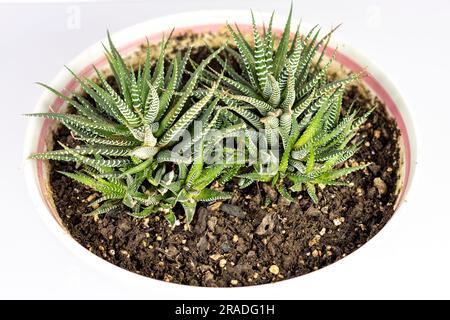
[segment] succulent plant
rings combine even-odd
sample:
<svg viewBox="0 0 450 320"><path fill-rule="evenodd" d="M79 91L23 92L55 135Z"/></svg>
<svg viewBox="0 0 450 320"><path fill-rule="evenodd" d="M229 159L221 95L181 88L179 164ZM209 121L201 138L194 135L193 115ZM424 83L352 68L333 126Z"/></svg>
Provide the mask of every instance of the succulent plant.
<svg viewBox="0 0 450 320"><path fill-rule="evenodd" d="M41 84L76 109L76 114L53 113L55 112L31 114L28 116L41 117L57 120L70 129L72 135L82 142L80 146L72 149L62 144L62 149L30 155L31 159L48 159L62 161L72 161L83 165L79 172L62 172L67 176L101 193L101 197L91 204L95 209L90 214L101 214L119 206L123 203L132 209L132 215L142 217L161 210L172 224L175 220L172 209L177 202L184 202L182 198L188 200L185 208L191 208L193 201L197 201L228 196L212 190L205 189L212 180L208 178L210 172L214 172L214 179L220 172L215 167L204 169L202 165L194 164L194 158L184 156L174 150L174 145L183 151L189 149L210 130L215 126L218 117L214 108L218 100L212 96L217 89L218 83L209 89L207 94L196 102L191 102L192 95L202 71L223 48L218 49L201 63L181 89L181 80L190 54L190 50L182 57L179 53L172 61L167 72L164 71L166 40L162 42L159 58L155 61L153 74L149 44L147 48L145 64L136 71L127 65L108 35L110 49L104 50L119 90L114 89L108 82L104 74L95 68L100 83L87 78L82 79L72 72L84 90L95 103L91 102L81 95L73 92L73 97L69 97L46 85ZM203 127L199 135L181 146L177 142L181 134L191 127L195 119L200 119ZM187 222L192 220L193 213L191 209L187 214ZM195 191L185 195L190 186ZM179 197L178 193L183 190L184 197ZM184 179L188 179L185 186Z"/></svg>
<svg viewBox="0 0 450 320"><path fill-rule="evenodd" d="M355 167L348 169L334 169L340 164L347 160L357 151L358 146L350 143L360 125L366 121L370 112L358 117L357 112L350 112L345 116L341 117L342 99L346 85L361 77L364 72L354 73L346 78L334 81L329 79L329 69L335 57L336 50L331 59L322 66L324 53L334 29L323 37L319 38L320 30L316 25L303 38L298 27L292 40L290 31L292 11L292 7L278 45L274 45L276 36L272 31L273 14L262 35L258 31L254 17L252 12L252 27L253 41L249 43L237 24L233 27L227 24L228 29L236 47L227 47L226 50L240 67L234 68L218 55L216 59L226 71L226 75L221 77L222 100L225 104L222 109L232 113L254 130L262 130L269 150L278 148L280 156L277 160L279 166L274 170L261 172L261 164L257 163L254 172L239 175L242 186L248 186L253 181L274 182L281 194L290 197L283 182L285 177L294 182L292 191L300 191L304 185L313 200L317 202L315 186L319 184L342 184L338 178L363 167ZM203 73L203 80L207 83L218 81L219 73L206 69Z"/></svg>

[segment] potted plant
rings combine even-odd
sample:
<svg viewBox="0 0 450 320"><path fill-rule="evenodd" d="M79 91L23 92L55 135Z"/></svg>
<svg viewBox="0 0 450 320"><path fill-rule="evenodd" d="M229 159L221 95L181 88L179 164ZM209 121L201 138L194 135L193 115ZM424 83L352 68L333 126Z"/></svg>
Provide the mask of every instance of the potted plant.
<svg viewBox="0 0 450 320"><path fill-rule="evenodd" d="M98 256L120 267L145 276L170 282L201 286L243 286L267 283L299 276L340 260L373 237L393 215L406 191L412 171L411 131L408 116L399 97L393 100L387 90L394 90L384 78L385 89L372 74L378 70L349 48L335 49L329 32L323 36L317 27L291 30L292 11L284 24L271 15L266 21L266 27L259 27L253 16L251 25L234 14L226 17L238 20L236 25L210 24L213 15L209 14L201 26L185 19L186 28L167 29L171 20L150 22L108 37L103 58L100 45L89 50L95 61L84 54L68 67L72 75L62 74L47 88L57 99L47 93L40 101L36 112L30 126L30 138L26 150L36 161L28 161L27 168L31 191L42 207L43 215L57 233L77 251L83 249L73 239ZM165 33L165 38L158 32L148 35L149 26ZM366 72L357 62L368 65Z"/></svg>

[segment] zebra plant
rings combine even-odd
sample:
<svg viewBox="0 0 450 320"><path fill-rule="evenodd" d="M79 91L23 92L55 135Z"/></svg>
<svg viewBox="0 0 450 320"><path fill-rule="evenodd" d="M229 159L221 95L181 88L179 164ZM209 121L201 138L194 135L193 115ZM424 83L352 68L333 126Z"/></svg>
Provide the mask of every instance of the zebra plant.
<svg viewBox="0 0 450 320"><path fill-rule="evenodd" d="M368 165L368 164L350 167L342 167L343 163L352 157L358 150L361 141L351 142L355 137L359 128L367 119L373 110L371 110L359 116L357 111L349 110L346 115L340 117L340 111L342 104L342 94L340 90L333 93L324 95L313 104L312 109L317 109L313 117L304 124L293 117L292 128L287 139L287 145L282 148L280 160L272 159L272 169L267 172L262 172L257 166L253 172L240 175L242 186L246 186L255 181L272 182L283 196L290 199L290 194L286 189L285 177L291 182L291 191L300 191L305 188L313 201L317 203L316 185L348 185L339 179Z"/></svg>
<svg viewBox="0 0 450 320"><path fill-rule="evenodd" d="M303 115L310 115L315 112L309 108L312 102L331 91L338 89L342 90L345 85L358 78L361 74L354 74L345 79L333 82L329 82L327 78L329 68L335 55L328 61L324 67L320 67L324 56L325 48L318 54L322 45L326 47L333 31L318 40L320 30L317 26L311 29L305 37L300 36L299 27L291 41L290 31L292 8L283 33L276 49L274 43L275 36L272 30L273 14L262 36L259 32L252 12L253 44L249 43L237 25L234 28L226 24L238 50L230 47L225 48L239 65L240 70L235 70L220 57L216 58L227 71L228 76L222 78L222 87L227 93L223 100L228 104L224 108L242 117L248 123L256 129L264 129L269 140L276 133L281 135L283 146L287 145L287 139L292 123L292 118L298 118ZM212 71L205 70L204 77L208 81L216 80L220 76ZM314 58L319 55L317 62L313 63Z"/></svg>
<svg viewBox="0 0 450 320"><path fill-rule="evenodd" d="M190 49L184 56L176 55L165 72L165 52L167 41L162 42L159 56L154 64L153 71L149 44L147 48L145 63L136 71L125 63L108 34L109 48L104 50L119 90L114 89L103 73L96 69L98 82L85 78L81 78L71 71L83 90L95 103L91 102L81 95L73 92L72 98L44 84L41 84L76 109L76 114L65 114L52 112L32 114L28 116L42 117L59 121L70 130L72 134L82 145L72 149L62 144L62 149L41 153L32 154L29 158L76 162L84 166L79 172L64 174L100 192L102 196L93 203L94 207L100 206L91 213L95 214L104 213L123 203L133 209L133 215L144 216L157 210L162 211L169 215L168 219L174 221L171 209L174 205L164 191L176 177L173 171L165 173L165 167L191 164L193 160L172 151L181 134L192 126L194 121L201 116L203 123L209 123L208 129L214 125L218 117L214 108L219 98L212 99L219 83L214 84L201 99L192 102L192 95L198 84L199 77L204 69L224 48L219 48L201 63L183 86L181 81L190 53ZM146 181L150 182L149 188L143 186ZM183 149L189 149L192 145L186 144ZM159 178L155 180L155 173ZM202 184L203 189L207 186Z"/></svg>
<svg viewBox="0 0 450 320"><path fill-rule="evenodd" d="M227 74L221 78L222 99L225 104L222 109L238 117L252 128L263 131L269 148L280 148L281 158L273 160L279 163L278 169L262 173L260 168L262 164L256 164L254 172L241 175L241 186L248 186L253 181L272 181L283 195L290 197L283 182L285 177L295 182L291 189L298 191L305 187L313 200L317 201L315 185L340 184L337 179L362 167L356 167L349 169L332 169L351 157L357 150L357 146L348 145L360 125L366 120L370 113L358 117L356 111L341 119L342 99L346 85L361 77L363 73L355 73L344 79L332 81L327 77L336 53L323 65L324 54L333 31L319 39L320 30L316 25L304 37L300 35L299 26L291 40L291 27L292 7L278 45L275 45L275 36L272 30L273 14L267 26L260 35L252 12L252 29L253 41L249 42L238 27L227 26L237 48L226 47L226 50L239 66L240 71L234 68L219 56L215 58L225 69ZM211 70L205 70L203 77L206 83L217 81L219 74Z"/></svg>

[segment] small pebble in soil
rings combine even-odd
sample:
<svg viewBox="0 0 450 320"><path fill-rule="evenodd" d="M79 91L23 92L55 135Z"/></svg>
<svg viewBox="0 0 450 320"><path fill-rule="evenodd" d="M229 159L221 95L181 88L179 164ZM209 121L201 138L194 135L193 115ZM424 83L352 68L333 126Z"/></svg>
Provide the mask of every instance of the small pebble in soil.
<svg viewBox="0 0 450 320"><path fill-rule="evenodd" d="M218 211L222 204L222 202L216 202L208 206L208 209L212 211Z"/></svg>
<svg viewBox="0 0 450 320"><path fill-rule="evenodd" d="M207 270L204 276L205 283L206 282L208 282L214 279L214 276L212 272L208 271Z"/></svg>
<svg viewBox="0 0 450 320"><path fill-rule="evenodd" d="M219 264L220 268L224 268L226 266L227 260L225 259L221 259L219 262Z"/></svg>
<svg viewBox="0 0 450 320"><path fill-rule="evenodd" d="M217 225L218 219L217 217L213 216L211 217L210 217L207 223L208 229L212 232L216 231L215 230L215 226Z"/></svg>
<svg viewBox="0 0 450 320"><path fill-rule="evenodd" d="M221 258L222 255L217 253L216 254L210 255L210 258L215 261L216 261Z"/></svg>
<svg viewBox="0 0 450 320"><path fill-rule="evenodd" d="M231 252L229 251L232 249L228 242L224 242L221 246L221 250L225 253Z"/></svg>
<svg viewBox="0 0 450 320"><path fill-rule="evenodd" d="M161 236L157 236L156 239L158 241L162 241L162 237Z"/></svg>
<svg viewBox="0 0 450 320"><path fill-rule="evenodd" d="M235 243L238 242L239 238L238 235L234 234L236 235L233 235L233 239L231 240Z"/></svg>
<svg viewBox="0 0 450 320"><path fill-rule="evenodd" d="M376 139L379 139L381 137L381 133L380 130L374 130L373 135Z"/></svg>
<svg viewBox="0 0 450 320"><path fill-rule="evenodd" d="M278 275L279 271L279 267L276 265L271 265L269 269L269 272L275 275Z"/></svg>
<svg viewBox="0 0 450 320"><path fill-rule="evenodd" d="M326 228L322 228L320 232L319 231L320 236L321 236L325 235L326 231Z"/></svg>
<svg viewBox="0 0 450 320"><path fill-rule="evenodd" d="M238 285L238 280L234 279L231 280L231 285Z"/></svg>
<svg viewBox="0 0 450 320"><path fill-rule="evenodd" d="M358 187L356 191L358 196L363 196L364 194L364 192L362 188Z"/></svg>
<svg viewBox="0 0 450 320"><path fill-rule="evenodd" d="M342 223L340 219L341 218L335 218L333 221L334 225L336 226L340 226Z"/></svg>
<svg viewBox="0 0 450 320"><path fill-rule="evenodd" d="M129 255L128 251L124 250L120 250L120 253L124 256L128 258L130 258L130 253Z"/></svg>
<svg viewBox="0 0 450 320"><path fill-rule="evenodd" d="M376 187L380 195L382 195L386 193L387 192L387 188L386 184L381 178L377 177L378 178L375 178L373 182L375 187Z"/></svg>
<svg viewBox="0 0 450 320"><path fill-rule="evenodd" d="M309 241L308 244L310 247L315 245L320 241L321 237L320 235L315 235L314 238Z"/></svg>
<svg viewBox="0 0 450 320"><path fill-rule="evenodd" d="M97 198L97 194L94 193L94 194L89 195L86 199L87 202L90 202Z"/></svg>
<svg viewBox="0 0 450 320"><path fill-rule="evenodd" d="M164 279L162 279L166 282L171 282L173 280L173 276L172 276L168 274L166 274L165 276L164 274Z"/></svg>

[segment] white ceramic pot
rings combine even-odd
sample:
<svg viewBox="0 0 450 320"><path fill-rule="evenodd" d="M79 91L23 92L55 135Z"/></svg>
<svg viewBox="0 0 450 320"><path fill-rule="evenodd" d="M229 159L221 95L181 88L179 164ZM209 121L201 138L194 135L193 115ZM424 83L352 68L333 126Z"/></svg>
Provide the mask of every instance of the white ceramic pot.
<svg viewBox="0 0 450 320"><path fill-rule="evenodd" d="M314 275L315 279L322 276L331 279L334 272L338 276L344 269L351 273L354 264L360 266L365 256L362 252L377 244L393 223L401 223L402 208L400 205L404 200L414 175L416 159L416 145L413 125L407 106L396 88L380 68L358 51L339 41L339 52L335 60L354 72L366 67L369 74L364 80L367 87L384 102L392 116L396 119L402 138L400 142L403 155L403 166L401 172L401 192L394 217L373 240L352 254L352 259L346 258L328 267L305 276L267 285L276 290L288 286L298 286L306 283L307 279ZM104 273L110 273L113 280L122 280L126 283L134 282L140 285L158 286L160 292L182 287L144 277L125 270L111 264L91 253L75 241L61 223L52 200L48 184L48 170L42 161L27 160L24 170L29 191L37 212L56 238L76 255ZM179 33L187 29L197 32L213 31L223 28L225 21L235 21L244 29L249 27L250 15L248 11L200 11L173 15L151 20L125 29L111 36L122 54L132 53L147 38L152 42L157 42L164 33L168 33L174 26ZM45 151L46 140L49 135L52 121L38 118L30 118L24 149L24 157L32 153ZM85 50L69 63L68 67L78 74L88 76L93 73L93 64L100 68L106 65L101 41ZM46 112L50 109L57 111L63 107L63 102L45 89L33 112ZM77 88L77 84L66 70L62 69L49 85L55 88L69 92ZM195 297L211 297L212 288L199 288L183 287L201 293ZM283 29L286 18L274 17L274 29ZM245 293L256 288L219 289L215 290L232 290L242 292L241 297L247 297ZM267 21L270 14L257 15ZM334 48L335 40L330 47Z"/></svg>

